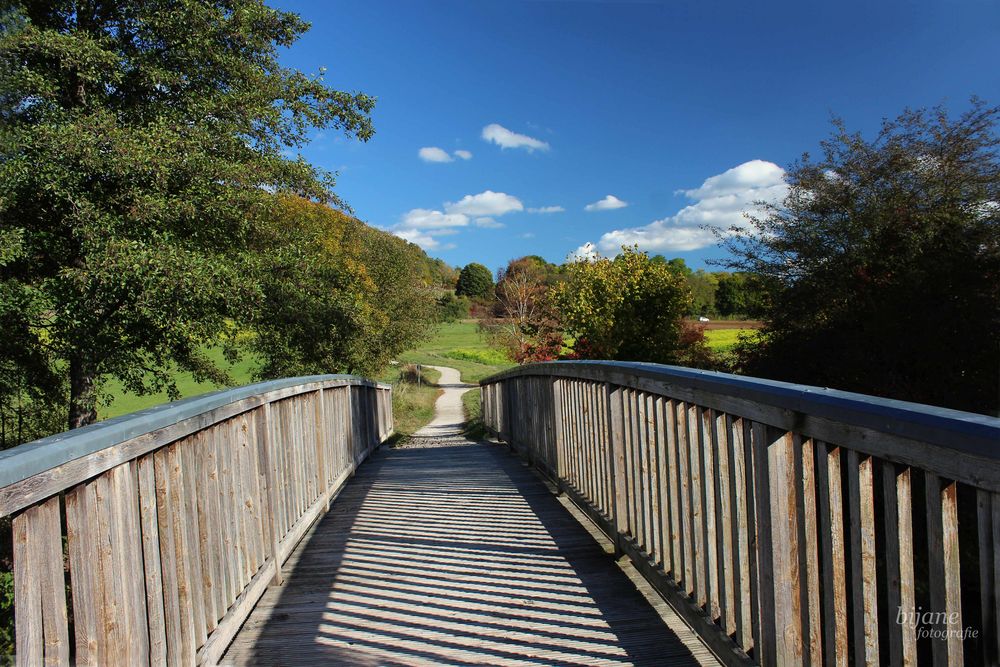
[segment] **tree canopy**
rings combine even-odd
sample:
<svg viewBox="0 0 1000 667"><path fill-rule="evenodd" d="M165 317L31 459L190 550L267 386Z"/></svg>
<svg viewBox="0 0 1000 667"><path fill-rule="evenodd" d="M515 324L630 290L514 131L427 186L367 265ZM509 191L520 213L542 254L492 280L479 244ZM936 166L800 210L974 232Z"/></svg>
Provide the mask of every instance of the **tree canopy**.
<svg viewBox="0 0 1000 667"><path fill-rule="evenodd" d="M578 260L565 266L565 280L554 288L554 298L567 334L576 338L573 347L576 357L666 363L694 363L690 348L697 347L698 341L686 335L682 321L691 304L690 291L683 277L665 262L653 260L635 248L624 247L622 253L613 258L598 257L592 260Z"/></svg>
<svg viewBox="0 0 1000 667"><path fill-rule="evenodd" d="M474 298L481 298L491 295L494 285L492 274L488 268L481 264L475 262L466 265L460 272L456 286L456 295Z"/></svg>
<svg viewBox="0 0 1000 667"><path fill-rule="evenodd" d="M816 159L806 154L787 171L788 196L754 219L748 229L735 229L723 241L736 258L730 266L753 275L771 287L765 310L766 325L758 344L742 346L742 372L982 412L997 411L1000 362L1000 171L996 125L1000 110L975 99L968 111L954 118L943 109L907 111L884 124L871 140L850 131L838 120Z"/></svg>
<svg viewBox="0 0 1000 667"><path fill-rule="evenodd" d="M290 193L337 205L332 176L285 152L302 144L311 128L332 128L365 141L372 135L372 97L328 88L321 76L311 76L280 66L277 49L291 45L309 27L297 16L252 0L167 3L138 1L82 2L10 2L0 18L0 128L1 318L10 319L16 333L3 347L2 367L19 367L15 384L53 384L68 376L70 427L93 421L100 378L114 375L135 392L172 387L171 367L187 368L200 378L222 379L221 373L200 351L229 335L268 298L267 286L254 279L261 264L253 254L272 236L267 224L282 204L274 193Z"/></svg>

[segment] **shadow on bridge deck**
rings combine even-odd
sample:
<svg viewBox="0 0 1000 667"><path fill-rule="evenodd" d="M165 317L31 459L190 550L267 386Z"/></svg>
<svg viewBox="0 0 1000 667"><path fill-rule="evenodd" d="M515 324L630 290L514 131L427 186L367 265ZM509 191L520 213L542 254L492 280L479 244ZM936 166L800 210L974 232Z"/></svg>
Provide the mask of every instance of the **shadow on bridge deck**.
<svg viewBox="0 0 1000 667"><path fill-rule="evenodd" d="M536 477L501 446L463 443L453 446L383 450L362 466L332 507L287 561L285 585L269 589L224 656L223 664L413 665L418 664L489 665L669 665L715 663L691 632L681 639L608 555Z"/></svg>

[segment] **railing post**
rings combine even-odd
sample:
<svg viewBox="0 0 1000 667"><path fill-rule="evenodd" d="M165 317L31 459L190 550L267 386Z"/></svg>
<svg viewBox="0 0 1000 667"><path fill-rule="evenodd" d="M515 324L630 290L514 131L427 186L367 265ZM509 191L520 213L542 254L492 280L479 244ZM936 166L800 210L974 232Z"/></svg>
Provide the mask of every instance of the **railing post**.
<svg viewBox="0 0 1000 667"><path fill-rule="evenodd" d="M616 557L624 555L623 543L624 537L621 527L627 510L626 505L626 484L624 434L624 407L622 398L623 388L605 383L608 409L609 439L611 446L609 450L610 465L609 469L613 472L611 489L613 497L611 505L613 509L612 516Z"/></svg>
<svg viewBox="0 0 1000 667"><path fill-rule="evenodd" d="M275 517L279 505L277 483L277 472L273 460L273 455L271 417L271 402L265 402L261 407L261 417L259 445L259 458L264 475L267 494L267 502L264 507L266 528L275 570L272 582L275 586L283 584L282 565L279 548L279 539L276 528Z"/></svg>
<svg viewBox="0 0 1000 667"><path fill-rule="evenodd" d="M552 464L552 470L560 493L564 493L564 449L562 384L559 378L551 377L552 398L552 416L554 440L554 460Z"/></svg>
<svg viewBox="0 0 1000 667"><path fill-rule="evenodd" d="M317 482L317 490L321 495L326 493L330 480L327 473L326 456L325 457L328 438L324 390L321 386L316 393L317 406L313 415L316 422ZM331 504L328 500L324 511L328 511Z"/></svg>

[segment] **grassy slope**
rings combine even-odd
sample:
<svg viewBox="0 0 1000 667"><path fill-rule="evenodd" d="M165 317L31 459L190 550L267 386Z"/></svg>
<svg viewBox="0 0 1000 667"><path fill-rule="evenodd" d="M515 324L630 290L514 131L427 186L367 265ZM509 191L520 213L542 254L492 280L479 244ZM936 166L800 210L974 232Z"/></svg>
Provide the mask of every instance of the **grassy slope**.
<svg viewBox="0 0 1000 667"><path fill-rule="evenodd" d="M110 405L100 407L99 418L104 419L125 414L164 403L169 400L165 392L143 396L126 393L119 382L113 380L108 383L107 388L113 399ZM255 360L246 356L235 365L227 363L220 348L212 348L207 351L208 356L219 365L228 371L234 380L233 386L241 386L252 382L252 368ZM189 372L177 372L176 382L182 398L209 392L224 388L209 382L196 382Z"/></svg>
<svg viewBox="0 0 1000 667"><path fill-rule="evenodd" d="M502 359L495 351L488 347L486 340L478 332L478 323L472 319L457 322L441 324L431 338L413 350L400 355L401 362L454 367L459 370L464 382L475 383L483 378L515 365Z"/></svg>
<svg viewBox="0 0 1000 667"><path fill-rule="evenodd" d="M442 390L436 386L440 378L440 372L428 368L422 373L424 384L416 384L402 380L402 368L393 367L377 379L393 384L393 406L394 430L398 436L408 436L433 419L434 405Z"/></svg>

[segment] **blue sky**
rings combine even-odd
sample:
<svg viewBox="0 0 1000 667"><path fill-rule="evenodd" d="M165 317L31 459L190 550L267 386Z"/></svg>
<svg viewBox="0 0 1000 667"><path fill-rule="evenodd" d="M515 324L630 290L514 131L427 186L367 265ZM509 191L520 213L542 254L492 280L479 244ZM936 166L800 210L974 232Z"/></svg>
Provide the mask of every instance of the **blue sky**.
<svg viewBox="0 0 1000 667"><path fill-rule="evenodd" d="M309 161L340 173L337 190L366 222L410 238L454 266L478 260L494 270L514 257L535 253L557 263L590 242L606 254L625 241L699 267L723 254L702 227L738 221L753 201L782 196L782 169L829 134L831 114L842 116L850 128L872 133L882 118L895 116L904 108L942 104L959 113L973 94L1000 104L1000 2L737 3L665 1L485 0L345 0L326 2L280 0L271 4L303 15L314 28L282 56L284 64L312 73L325 66L329 85L376 96L375 136L367 145L322 132L301 152Z"/></svg>

